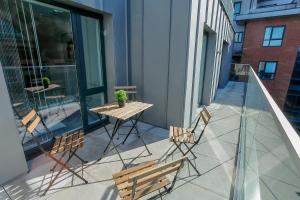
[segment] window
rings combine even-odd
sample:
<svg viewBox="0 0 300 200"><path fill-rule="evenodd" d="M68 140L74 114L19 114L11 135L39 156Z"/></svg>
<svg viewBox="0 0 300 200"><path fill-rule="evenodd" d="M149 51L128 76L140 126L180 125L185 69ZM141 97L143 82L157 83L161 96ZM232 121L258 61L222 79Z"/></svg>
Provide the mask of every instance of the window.
<svg viewBox="0 0 300 200"><path fill-rule="evenodd" d="M284 34L285 27L283 26L275 26L271 27L266 27L264 37L263 46L266 47L272 47L281 46Z"/></svg>
<svg viewBox="0 0 300 200"><path fill-rule="evenodd" d="M240 14L241 10L241 2L235 2L234 5L234 14L237 14L235 15Z"/></svg>
<svg viewBox="0 0 300 200"><path fill-rule="evenodd" d="M266 80L273 80L275 77L277 66L277 61L261 61L259 64L258 71L258 75L261 79Z"/></svg>
<svg viewBox="0 0 300 200"><path fill-rule="evenodd" d="M243 41L243 32L236 32L235 35L234 42L237 43L242 43Z"/></svg>

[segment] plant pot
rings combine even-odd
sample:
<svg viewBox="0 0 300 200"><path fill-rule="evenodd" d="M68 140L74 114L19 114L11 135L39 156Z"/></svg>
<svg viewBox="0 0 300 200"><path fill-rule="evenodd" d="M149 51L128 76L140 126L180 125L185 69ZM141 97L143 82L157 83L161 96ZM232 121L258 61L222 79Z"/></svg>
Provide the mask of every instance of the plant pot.
<svg viewBox="0 0 300 200"><path fill-rule="evenodd" d="M124 107L126 103L126 101L118 101L118 104L120 108Z"/></svg>

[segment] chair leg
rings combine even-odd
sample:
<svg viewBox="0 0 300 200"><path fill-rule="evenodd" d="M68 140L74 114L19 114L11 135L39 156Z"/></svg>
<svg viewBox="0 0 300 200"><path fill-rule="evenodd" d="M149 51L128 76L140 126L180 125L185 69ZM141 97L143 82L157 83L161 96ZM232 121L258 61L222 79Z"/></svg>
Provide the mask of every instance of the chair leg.
<svg viewBox="0 0 300 200"><path fill-rule="evenodd" d="M200 177L201 174L194 165L189 158L186 158L187 160L193 168L197 173ZM184 157L186 155L180 147L175 143L175 144L178 148Z"/></svg>
<svg viewBox="0 0 300 200"><path fill-rule="evenodd" d="M174 177L171 185L167 190L168 193L171 192L171 191L173 188L177 179L178 173L179 175L179 170L183 167L184 161L181 161L180 167L179 168L176 172L175 176Z"/></svg>
<svg viewBox="0 0 300 200"><path fill-rule="evenodd" d="M48 186L42 195L43 196L44 196L53 184L60 174L64 168L67 168L66 164L67 166L67 164L70 160L72 156L69 156L69 157L65 163L63 164L62 165L59 171L54 178L53 180L51 177L51 180ZM54 159L55 158L51 156L52 160L53 159L58 163L56 164L60 164L61 162L61 160L62 156L58 161L56 158ZM66 153L65 151L64 153Z"/></svg>
<svg viewBox="0 0 300 200"><path fill-rule="evenodd" d="M173 151L167 155L167 158L173 154L174 154L174 152L178 149L177 145L174 149L175 150L171 150ZM181 143L179 145L181 148Z"/></svg>
<svg viewBox="0 0 300 200"><path fill-rule="evenodd" d="M51 180L48 186L42 195L44 196L54 183L64 168L66 169L73 174L79 178L86 183L88 183L88 181L79 175L74 171L67 166L68 163L74 155L76 151L72 152L71 154L65 163L63 163L59 160L53 156L50 156L50 158L51 158L55 161L60 165L61 165L60 171L59 171L53 179L54 180Z"/></svg>
<svg viewBox="0 0 300 200"><path fill-rule="evenodd" d="M85 164L89 162L83 159L78 155L75 153L74 152L74 156L78 158L81 162Z"/></svg>
<svg viewBox="0 0 300 200"><path fill-rule="evenodd" d="M54 171L58 164L57 161L54 166L50 169L50 171ZM61 161L67 152L63 152L62 156L59 158L59 161Z"/></svg>
<svg viewBox="0 0 300 200"><path fill-rule="evenodd" d="M132 131L135 127L137 124L139 120L143 114L144 111L140 113L133 125L129 132L123 141L122 144L125 144L126 141L132 132Z"/></svg>
<svg viewBox="0 0 300 200"><path fill-rule="evenodd" d="M136 133L138 137L142 142L146 149L149 155L153 155L152 154L148 148L145 142L141 136L141 135L137 127L137 122L135 126L134 123L132 120L130 120L133 125L135 130L136 130Z"/></svg>
<svg viewBox="0 0 300 200"><path fill-rule="evenodd" d="M152 155L152 154L148 148L142 137L139 137L146 149L148 153L148 155Z"/></svg>
<svg viewBox="0 0 300 200"><path fill-rule="evenodd" d="M194 157L195 160L197 157L192 151L192 148L195 146L193 146L189 148L187 144L184 143L184 144L188 150L185 154L186 155L190 152Z"/></svg>

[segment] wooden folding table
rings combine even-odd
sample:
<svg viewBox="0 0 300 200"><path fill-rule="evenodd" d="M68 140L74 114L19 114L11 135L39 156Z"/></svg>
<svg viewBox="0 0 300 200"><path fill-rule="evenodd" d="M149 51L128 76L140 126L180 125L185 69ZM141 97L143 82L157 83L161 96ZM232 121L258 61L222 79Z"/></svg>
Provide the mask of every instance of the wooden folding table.
<svg viewBox="0 0 300 200"><path fill-rule="evenodd" d="M120 145L115 145L113 141L114 137L115 137L117 132L121 125L123 123L131 119L135 116L136 116L136 118L130 130L126 135L125 139L123 140L122 144L124 144L134 129L135 129L136 133L150 155L151 155L151 153L147 147L137 127L137 124L144 112L144 111L153 106L153 104L144 103L135 101L131 102L128 102L124 107L120 108L117 103L112 103L104 105L90 109L90 111L96 113L99 117L103 115L117 119L116 120L111 136L105 125L104 126L106 132L110 139L110 140L105 149L103 153L104 156L107 151L112 143L113 147L110 151L114 149L116 150L125 168L126 168L126 166L117 148ZM99 161L102 157L102 154L99 159Z"/></svg>

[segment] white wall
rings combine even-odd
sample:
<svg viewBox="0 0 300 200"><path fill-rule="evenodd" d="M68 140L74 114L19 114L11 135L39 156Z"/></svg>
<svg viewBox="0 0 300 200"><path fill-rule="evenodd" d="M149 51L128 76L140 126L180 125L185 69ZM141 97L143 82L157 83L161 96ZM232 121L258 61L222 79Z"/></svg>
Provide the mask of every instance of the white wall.
<svg viewBox="0 0 300 200"><path fill-rule="evenodd" d="M0 149L0 185L14 178L19 175L26 173L28 169L20 139L18 131L16 125L14 116L9 97L4 77L2 67L0 62L0 97L1 101L0 106Z"/></svg>

